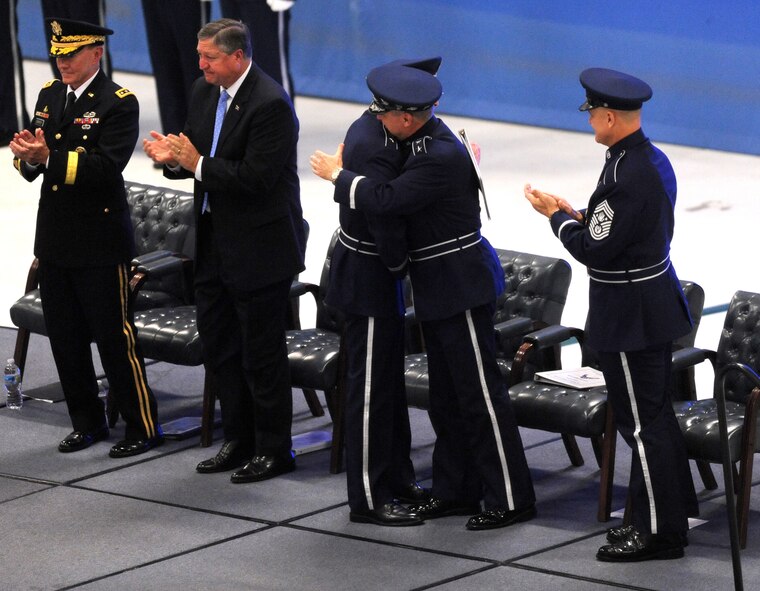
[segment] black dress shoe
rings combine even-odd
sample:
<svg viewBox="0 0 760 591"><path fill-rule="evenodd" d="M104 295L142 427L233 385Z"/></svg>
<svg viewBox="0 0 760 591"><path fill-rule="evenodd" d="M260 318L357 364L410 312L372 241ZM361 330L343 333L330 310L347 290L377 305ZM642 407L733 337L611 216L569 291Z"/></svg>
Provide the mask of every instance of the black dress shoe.
<svg viewBox="0 0 760 591"><path fill-rule="evenodd" d="M243 483L263 481L295 470L296 466L292 453L285 457L269 456L255 456L242 468L231 475L231 482L236 483Z"/></svg>
<svg viewBox="0 0 760 591"><path fill-rule="evenodd" d="M502 510L498 509L492 510L487 510L469 519L466 525L467 530L485 530L505 527L516 523L528 521L536 516L536 510L534 504L526 508L515 510Z"/></svg>
<svg viewBox="0 0 760 591"><path fill-rule="evenodd" d="M75 452L89 447L96 442L106 439L109 435L109 428L104 424L102 427L90 432L74 431L65 437L58 445L58 451L64 453Z"/></svg>
<svg viewBox="0 0 760 591"><path fill-rule="evenodd" d="M245 464L253 455L253 445L239 440L231 440L224 443L215 457L200 462L196 467L197 472L202 473L213 473L231 470L239 467Z"/></svg>
<svg viewBox="0 0 760 591"><path fill-rule="evenodd" d="M405 507L396 502L389 502L374 510L354 511L350 511L350 521L357 523L367 523L384 526L409 526L420 525L424 523L422 518Z"/></svg>
<svg viewBox="0 0 760 591"><path fill-rule="evenodd" d="M450 501L431 496L427 502L421 504L410 506L409 510L424 519L428 519L458 515L473 515L479 513L481 509L479 504L467 504L457 501Z"/></svg>
<svg viewBox="0 0 760 591"><path fill-rule="evenodd" d="M614 544L625 541L629 537L638 532L632 524L627 526L621 526L609 528L606 533L606 539L610 544ZM683 547L688 547L688 540L687 531L680 534Z"/></svg>
<svg viewBox="0 0 760 591"><path fill-rule="evenodd" d="M600 561L613 562L635 562L649 560L676 559L684 556L683 534L642 534L634 529L627 538L616 543L600 547L596 556Z"/></svg>
<svg viewBox="0 0 760 591"><path fill-rule="evenodd" d="M159 429L159 433L156 437L138 440L132 439L126 439L119 442L110 449L109 456L113 458L121 458L139 455L163 444L165 440Z"/></svg>
<svg viewBox="0 0 760 591"><path fill-rule="evenodd" d="M413 504L417 503L418 504L424 503L430 500L431 496L430 490L426 489L416 482L412 482L395 493L394 497L399 503Z"/></svg>

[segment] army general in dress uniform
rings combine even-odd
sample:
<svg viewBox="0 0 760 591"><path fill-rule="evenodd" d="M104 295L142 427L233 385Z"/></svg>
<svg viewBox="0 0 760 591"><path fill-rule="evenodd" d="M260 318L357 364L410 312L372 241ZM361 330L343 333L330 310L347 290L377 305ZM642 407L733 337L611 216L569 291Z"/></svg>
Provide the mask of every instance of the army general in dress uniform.
<svg viewBox="0 0 760 591"><path fill-rule="evenodd" d="M63 78L45 83L36 102L31 129L16 133L10 145L18 172L29 181L42 177L34 250L39 262L40 292L49 339L74 431L58 444L61 452L79 451L108 436L103 403L99 398L90 345L95 340L108 381L126 425L125 439L111 448L111 457L136 456L164 442L157 420L156 401L146 381L144 362L138 349L128 292L129 262L136 252L122 173L131 156L138 137L139 106L135 95L108 79L99 68L105 38L114 31L90 23L49 18L50 56L55 57Z"/></svg>
<svg viewBox="0 0 760 591"><path fill-rule="evenodd" d="M576 212L562 199L525 185L525 195L536 210L550 218L552 229L570 253L588 268L590 281L587 342L598 354L618 430L632 450L630 489L634 525L609 529L608 544L599 548L597 559L619 562L682 557L689 517L699 513L684 442L669 397L672 341L690 332L692 325L688 307L669 254L674 228L674 209L676 198L676 177L667 156L650 141L641 129L641 107L652 95L652 89L642 80L621 72L602 68L592 68L582 71L580 80L588 99L579 109L588 113L596 141L608 147L605 165L585 211Z"/></svg>
<svg viewBox="0 0 760 591"><path fill-rule="evenodd" d="M494 250L480 233L481 224L476 173L463 144L432 111L443 91L439 80L428 72L393 63L373 69L366 79L375 99L369 108L409 153L399 176L389 183L342 169L341 151L331 156L318 151L310 158L313 171L319 176L336 181L335 201L372 215L400 215L406 217L409 266L416 316L420 320L426 345L430 379L430 416L437 438L433 455L433 489L430 501L410 507L411 511L426 519L451 515L472 515L465 527L473 530L492 529L531 519L535 514L535 496L515 418L496 360L493 316L497 296L505 289L504 275Z"/></svg>

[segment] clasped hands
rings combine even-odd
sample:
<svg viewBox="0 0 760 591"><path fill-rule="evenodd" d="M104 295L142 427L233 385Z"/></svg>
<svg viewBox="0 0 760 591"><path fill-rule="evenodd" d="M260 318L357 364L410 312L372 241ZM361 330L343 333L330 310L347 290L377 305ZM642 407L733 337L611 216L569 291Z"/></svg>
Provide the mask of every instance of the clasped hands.
<svg viewBox="0 0 760 591"><path fill-rule="evenodd" d="M561 197L535 189L529 183L524 186L524 194L526 198L537 212L549 218L558 211L563 211L579 222L583 222L583 215L579 212L573 209L571 205Z"/></svg>
<svg viewBox="0 0 760 591"><path fill-rule="evenodd" d="M193 173L194 173L201 155L186 135L182 133L178 135L171 134L163 135L156 131L151 131L150 134L153 140L143 139L143 150L154 162L165 165L171 168L175 168L179 166Z"/></svg>
<svg viewBox="0 0 760 591"><path fill-rule="evenodd" d="M45 139L43 130L38 127L33 135L29 130L23 130L14 134L9 146L14 156L27 163L33 165L44 164L47 162L50 152Z"/></svg>

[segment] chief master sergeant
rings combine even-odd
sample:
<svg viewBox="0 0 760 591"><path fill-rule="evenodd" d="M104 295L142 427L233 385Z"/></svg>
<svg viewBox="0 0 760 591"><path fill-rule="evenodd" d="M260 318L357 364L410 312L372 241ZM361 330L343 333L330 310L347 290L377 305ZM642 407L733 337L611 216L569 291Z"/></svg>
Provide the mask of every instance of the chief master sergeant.
<svg viewBox="0 0 760 591"><path fill-rule="evenodd" d="M140 454L164 442L157 418L156 401L146 381L144 361L138 349L128 291L128 264L136 252L122 173L134 150L139 132L139 106L135 95L108 79L100 68L105 38L114 31L94 24L63 19L47 19L50 36L50 56L55 58L63 80L49 81L39 93L31 129L17 132L10 143L15 167L28 182L43 176L37 219L34 253L39 260L40 295L51 347L74 430L58 444L59 452L75 452L109 436L103 402L99 399L90 345L95 340L107 378L126 425L125 439L112 447L109 456L122 457Z"/></svg>
<svg viewBox="0 0 760 591"><path fill-rule="evenodd" d="M607 534L608 544L598 549L597 558L604 561L623 562L682 557L689 517L697 515L698 507L684 442L668 395L672 341L690 332L692 324L685 298L669 256L673 233L676 178L668 158L645 135L641 128L641 105L653 95L646 82L622 72L595 67L582 72L579 78L588 98L579 110L588 112L596 141L608 147L605 166L585 212L576 212L562 199L526 185L524 194L538 212L550 218L552 230L577 260L587 266L590 279L588 316L586 328L588 345L598 353L617 427L632 451L630 485L633 525L613 528Z"/></svg>

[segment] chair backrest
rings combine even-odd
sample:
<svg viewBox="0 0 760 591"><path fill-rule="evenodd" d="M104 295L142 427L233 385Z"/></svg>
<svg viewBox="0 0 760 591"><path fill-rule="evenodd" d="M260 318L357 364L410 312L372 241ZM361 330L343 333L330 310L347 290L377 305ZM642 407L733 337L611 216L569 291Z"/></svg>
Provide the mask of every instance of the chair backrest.
<svg viewBox="0 0 760 591"><path fill-rule="evenodd" d="M703 288L699 285L690 281L681 280L680 283L687 301L690 314L693 322L693 326L691 332L678 339L674 343L674 348L682 348L694 346L696 335L701 319L703 311L705 296Z"/></svg>
<svg viewBox="0 0 760 591"><path fill-rule="evenodd" d="M344 316L341 312L334 308L325 304L324 301L329 285L330 268L332 255L339 236L339 227L333 234L328 247L320 278L317 300L316 321L316 327L334 332L341 332L344 320Z"/></svg>
<svg viewBox="0 0 760 591"><path fill-rule="evenodd" d="M756 371L760 371L760 294L751 292L737 291L733 296L726 314L723 328L716 353L716 373L723 367L730 363L735 362L746 364ZM732 372L727 375L725 386L726 400L743 403L753 388L753 384L742 374L738 372Z"/></svg>
<svg viewBox="0 0 760 591"><path fill-rule="evenodd" d="M562 259L508 250L496 249L506 279L506 289L498 299L494 319L495 324L516 317L528 317L544 325L560 324L563 311L566 301L572 274L570 265ZM505 355L512 356L522 342L522 338L516 338L513 351L502 351Z"/></svg>
<svg viewBox="0 0 760 591"><path fill-rule="evenodd" d="M127 197L136 245L137 254L140 255L159 250L167 250L193 259L195 254L195 228L192 193L173 190L166 188L131 182L125 182ZM183 278L179 273L159 279L151 279L142 287L141 292L164 292L180 300L184 298L185 288Z"/></svg>

